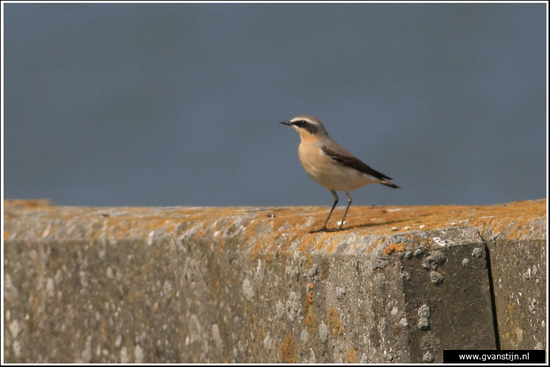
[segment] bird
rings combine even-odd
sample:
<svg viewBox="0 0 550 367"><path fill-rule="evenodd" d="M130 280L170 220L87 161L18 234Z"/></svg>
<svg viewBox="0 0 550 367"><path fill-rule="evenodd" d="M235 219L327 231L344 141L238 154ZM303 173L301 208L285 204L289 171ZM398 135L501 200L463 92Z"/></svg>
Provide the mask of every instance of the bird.
<svg viewBox="0 0 550 367"><path fill-rule="evenodd" d="M333 211L339 200L336 191L343 191L347 199L347 205L342 219L336 231L342 230L345 218L352 201L350 191L369 184L378 183L396 189L401 188L391 182L392 178L373 169L356 157L330 137L320 120L313 116L307 115L301 115L279 123L293 127L299 133L301 141L298 148L298 156L305 171L313 180L330 191L334 198L334 202L322 228L318 230L311 231L310 233L332 231L327 229L327 225Z"/></svg>

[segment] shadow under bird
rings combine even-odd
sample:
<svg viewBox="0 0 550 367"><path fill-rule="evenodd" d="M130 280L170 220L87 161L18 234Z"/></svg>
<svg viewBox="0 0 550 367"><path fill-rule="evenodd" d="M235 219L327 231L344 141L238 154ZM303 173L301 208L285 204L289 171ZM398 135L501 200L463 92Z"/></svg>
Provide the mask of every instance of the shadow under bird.
<svg viewBox="0 0 550 367"><path fill-rule="evenodd" d="M352 201L351 196L349 192L371 183L378 183L396 189L400 187L390 182L391 178L373 169L350 153L343 147L331 139L323 125L317 118L307 115L300 115L288 121L279 122L285 125L291 126L299 133L301 140L298 150L299 158L307 174L319 184L329 190L334 198L334 202L322 228L313 232L327 231L327 223L339 199L336 190L345 192L347 199L347 205L342 219L337 230L341 230L347 213Z"/></svg>

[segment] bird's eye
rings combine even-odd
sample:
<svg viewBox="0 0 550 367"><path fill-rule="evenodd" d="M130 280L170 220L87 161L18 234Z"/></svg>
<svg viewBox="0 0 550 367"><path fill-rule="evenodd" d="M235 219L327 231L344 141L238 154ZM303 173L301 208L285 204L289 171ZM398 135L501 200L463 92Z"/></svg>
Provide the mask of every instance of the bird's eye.
<svg viewBox="0 0 550 367"><path fill-rule="evenodd" d="M305 125L307 123L303 120L299 120L301 121L296 121L295 124L296 125L299 127L301 127Z"/></svg>

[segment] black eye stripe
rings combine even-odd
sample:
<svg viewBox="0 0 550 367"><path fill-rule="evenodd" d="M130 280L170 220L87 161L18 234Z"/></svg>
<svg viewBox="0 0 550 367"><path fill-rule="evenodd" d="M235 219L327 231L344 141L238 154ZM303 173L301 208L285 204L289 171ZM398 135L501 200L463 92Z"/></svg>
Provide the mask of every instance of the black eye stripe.
<svg viewBox="0 0 550 367"><path fill-rule="evenodd" d="M318 130L317 126L316 125L304 120L299 120L292 123L300 128L303 128L312 134L316 134Z"/></svg>

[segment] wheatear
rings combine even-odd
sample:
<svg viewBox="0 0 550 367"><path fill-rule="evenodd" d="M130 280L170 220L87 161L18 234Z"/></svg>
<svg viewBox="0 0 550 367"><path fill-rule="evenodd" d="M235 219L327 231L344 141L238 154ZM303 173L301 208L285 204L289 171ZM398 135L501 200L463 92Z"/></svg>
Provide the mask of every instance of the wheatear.
<svg viewBox="0 0 550 367"><path fill-rule="evenodd" d="M312 232L327 231L327 223L339 199L336 190L345 192L347 199L347 206L342 219L337 230L341 230L348 210L351 204L352 200L349 192L365 185L373 183L379 183L395 189L400 187L390 182L391 178L373 169L355 157L343 147L330 138L324 127L318 119L312 116L302 115L280 123L291 126L299 133L301 140L298 150L299 158L307 174L319 184L328 189L334 197L334 202L322 229Z"/></svg>

